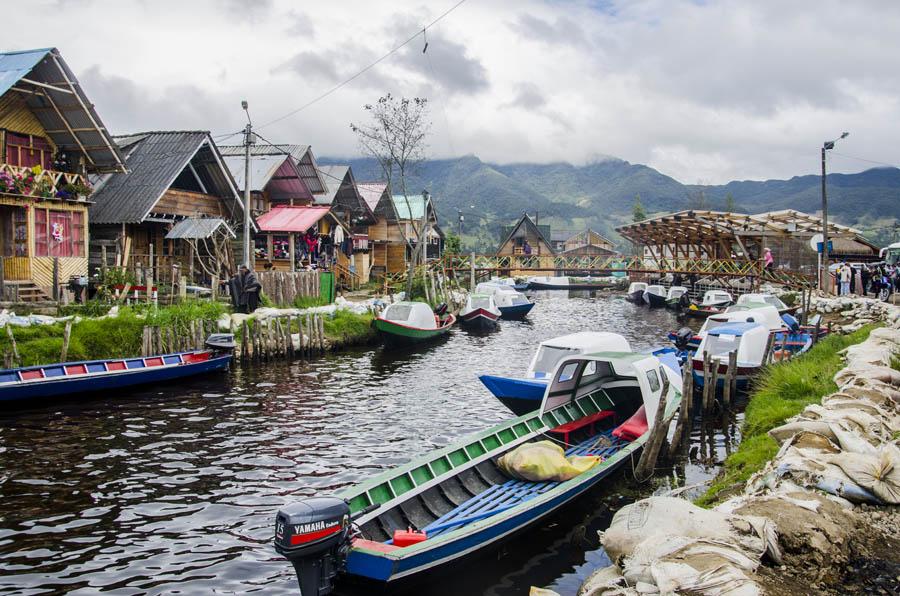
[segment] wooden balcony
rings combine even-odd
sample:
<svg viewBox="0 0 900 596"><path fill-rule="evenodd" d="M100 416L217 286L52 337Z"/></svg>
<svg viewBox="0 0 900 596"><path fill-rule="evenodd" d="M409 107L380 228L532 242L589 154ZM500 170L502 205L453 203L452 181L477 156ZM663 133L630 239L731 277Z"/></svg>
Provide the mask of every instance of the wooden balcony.
<svg viewBox="0 0 900 596"><path fill-rule="evenodd" d="M81 202L86 202L91 190L90 184L86 178L78 174L40 169L35 174L35 169L27 167L13 165L5 163L0 163L0 194L47 199L51 199Z"/></svg>

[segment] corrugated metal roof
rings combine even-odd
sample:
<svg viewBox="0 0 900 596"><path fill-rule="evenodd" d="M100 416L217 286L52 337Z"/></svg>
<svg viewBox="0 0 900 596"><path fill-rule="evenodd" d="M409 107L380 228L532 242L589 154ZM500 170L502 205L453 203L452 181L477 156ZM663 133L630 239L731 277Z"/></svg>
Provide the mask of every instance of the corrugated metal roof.
<svg viewBox="0 0 900 596"><path fill-rule="evenodd" d="M228 235L233 238L237 236L224 220L220 218L187 218L180 221L166 234L165 239L205 239L214 235L220 227L224 227Z"/></svg>
<svg viewBox="0 0 900 596"><path fill-rule="evenodd" d="M305 232L330 212L330 208L323 206L282 206L274 208L260 216L257 221L260 230L267 232Z"/></svg>
<svg viewBox="0 0 900 596"><path fill-rule="evenodd" d="M0 95L8 92L21 93L12 87L25 89L32 92L23 94L26 98L26 103L55 145L61 149L85 154L91 171L98 172L121 171L125 161L73 73L54 47L34 50L0 53Z"/></svg>
<svg viewBox="0 0 900 596"><path fill-rule="evenodd" d="M424 197L420 195L413 195L406 197L394 194L392 198L397 216L399 220L421 219L424 213L425 205Z"/></svg>
<svg viewBox="0 0 900 596"><path fill-rule="evenodd" d="M126 155L127 172L107 175L97 183L97 189L91 197L94 203L90 208L90 222L99 224L139 223L145 219L159 200L188 165L192 164L204 180L209 193L226 200L232 212L240 209L240 203L237 199L237 190L229 173L219 162L220 157L207 131L154 131L114 137L121 142Z"/></svg>
<svg viewBox="0 0 900 596"><path fill-rule="evenodd" d="M349 183L347 176L350 166L348 165L329 165L318 168L325 182L326 188L325 193L316 196L314 200L315 204L320 205L331 205L344 183Z"/></svg>
<svg viewBox="0 0 900 596"><path fill-rule="evenodd" d="M265 156L251 156L250 163L250 171L251 191L262 192L268 183L278 170L287 160L289 156L281 155L267 155ZM238 156L223 155L224 161L232 175L238 188L243 191L245 184L244 180L245 172L245 159L244 155Z"/></svg>
<svg viewBox="0 0 900 596"><path fill-rule="evenodd" d="M284 144L274 145L262 143L251 146L251 156L257 156L261 157L281 155L290 155L295 160L297 171L309 190L316 195L327 192L325 182L319 174L311 147L307 145ZM226 145L220 147L222 154L229 157L244 157L244 145Z"/></svg>

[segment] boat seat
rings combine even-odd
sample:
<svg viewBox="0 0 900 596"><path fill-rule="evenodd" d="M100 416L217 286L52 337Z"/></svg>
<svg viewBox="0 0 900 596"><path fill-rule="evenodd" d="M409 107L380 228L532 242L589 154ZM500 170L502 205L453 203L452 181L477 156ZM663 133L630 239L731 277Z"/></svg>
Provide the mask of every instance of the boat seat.
<svg viewBox="0 0 900 596"><path fill-rule="evenodd" d="M610 417L612 417L615 424L615 412L611 410L602 410L595 413L558 426L547 431L551 433L562 434L564 443L568 446L570 434L586 426L590 426L592 436L595 423Z"/></svg>
<svg viewBox="0 0 900 596"><path fill-rule="evenodd" d="M492 486L481 493L469 499L421 529L430 538L504 511L536 497L559 485L559 482L535 482L512 479ZM595 455L607 459L628 443L612 437L610 431L605 431L567 449L565 455ZM602 445L597 444L601 437L607 438Z"/></svg>
<svg viewBox="0 0 900 596"><path fill-rule="evenodd" d="M648 428L648 423L645 408L643 404L637 411L637 412L622 424L612 431L612 435L617 438L629 442L635 440L646 432Z"/></svg>

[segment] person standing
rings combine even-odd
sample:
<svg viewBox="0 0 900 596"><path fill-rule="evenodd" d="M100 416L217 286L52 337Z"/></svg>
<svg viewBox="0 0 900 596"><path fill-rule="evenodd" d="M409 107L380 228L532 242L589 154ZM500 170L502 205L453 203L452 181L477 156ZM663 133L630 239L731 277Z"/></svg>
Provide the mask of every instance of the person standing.
<svg viewBox="0 0 900 596"><path fill-rule="evenodd" d="M863 264L860 272L861 282L862 287L861 292L863 297L867 297L868 287L871 277L871 272L870 268L868 264Z"/></svg>
<svg viewBox="0 0 900 596"><path fill-rule="evenodd" d="M240 290L240 294L238 299L239 311L248 314L254 313L259 304L259 299L261 286L256 275L249 268L245 263L240 266L237 285Z"/></svg>
<svg viewBox="0 0 900 596"><path fill-rule="evenodd" d="M527 239L525 239L523 245L523 254L529 257L532 253L532 248Z"/></svg>
<svg viewBox="0 0 900 596"><path fill-rule="evenodd" d="M774 268L774 258L771 252L770 248L766 247L764 250L764 259L765 267L766 271L771 272Z"/></svg>
<svg viewBox="0 0 900 596"><path fill-rule="evenodd" d="M840 295L843 296L849 295L850 291L850 285L851 273L849 265L842 263L838 270L840 282Z"/></svg>

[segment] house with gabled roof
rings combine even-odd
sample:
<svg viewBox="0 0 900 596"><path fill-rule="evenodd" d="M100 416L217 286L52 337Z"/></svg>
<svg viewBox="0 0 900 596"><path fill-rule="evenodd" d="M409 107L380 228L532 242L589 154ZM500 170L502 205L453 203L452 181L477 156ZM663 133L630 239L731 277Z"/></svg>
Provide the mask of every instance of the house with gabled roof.
<svg viewBox="0 0 900 596"><path fill-rule="evenodd" d="M124 155L127 172L109 174L98 177L91 207L91 259L95 268L114 264L138 272L151 264L151 253L156 267L154 281L186 274L192 283L213 283L214 278L223 279L236 269L230 242L243 220L243 207L237 187L220 153L208 131L151 131L113 137ZM101 262L106 253L108 262Z"/></svg>
<svg viewBox="0 0 900 596"><path fill-rule="evenodd" d="M551 243L548 239L549 229L542 230L529 215L523 214L519 220L505 232L496 254L501 256L512 255L524 255L526 251L526 243L531 249L531 256L544 256L553 255L554 251Z"/></svg>
<svg viewBox="0 0 900 596"><path fill-rule="evenodd" d="M88 175L125 171L124 158L81 85L56 48L0 53L0 267L0 300L39 301L58 296L71 277L85 277L88 272L88 208L94 198Z"/></svg>
<svg viewBox="0 0 900 596"><path fill-rule="evenodd" d="M589 228L570 236L565 240L562 250L557 253L568 256L595 256L616 254L613 242Z"/></svg>

